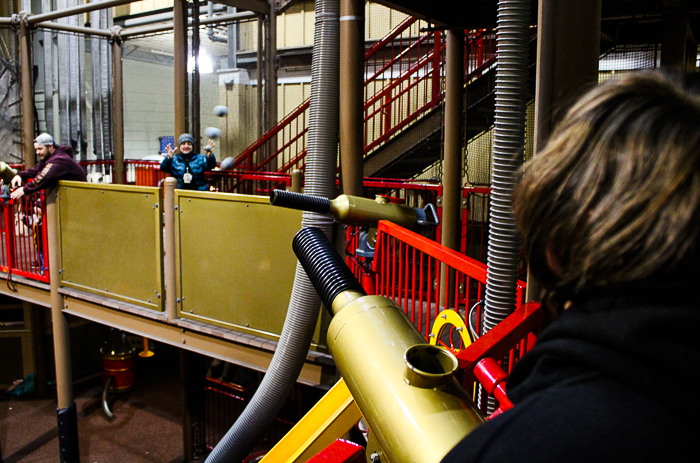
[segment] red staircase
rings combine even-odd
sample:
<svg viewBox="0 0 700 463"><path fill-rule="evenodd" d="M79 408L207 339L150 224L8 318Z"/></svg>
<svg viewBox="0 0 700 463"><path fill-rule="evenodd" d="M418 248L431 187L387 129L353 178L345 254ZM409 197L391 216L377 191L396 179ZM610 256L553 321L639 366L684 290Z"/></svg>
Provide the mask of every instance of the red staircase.
<svg viewBox="0 0 700 463"><path fill-rule="evenodd" d="M409 17L365 51L365 66L364 153L366 157L442 103L443 49L442 32L428 29L428 23ZM295 169L303 169L307 148L309 98L255 142L236 157L232 168L252 172L261 171L289 173ZM474 31L467 34L465 61L465 82L475 79L495 64L495 33L488 31Z"/></svg>

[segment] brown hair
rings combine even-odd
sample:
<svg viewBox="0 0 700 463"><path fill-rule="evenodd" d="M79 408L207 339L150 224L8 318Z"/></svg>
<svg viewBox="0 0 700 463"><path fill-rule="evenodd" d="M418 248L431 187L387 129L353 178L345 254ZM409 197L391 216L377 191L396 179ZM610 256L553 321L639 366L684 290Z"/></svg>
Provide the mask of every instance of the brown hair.
<svg viewBox="0 0 700 463"><path fill-rule="evenodd" d="M514 208L533 275L561 302L583 290L622 287L648 278L658 271L672 268L693 252L700 233L700 78L696 75L674 75L650 71L630 74L614 79L591 90L570 109L543 150L526 165L514 199Z"/></svg>

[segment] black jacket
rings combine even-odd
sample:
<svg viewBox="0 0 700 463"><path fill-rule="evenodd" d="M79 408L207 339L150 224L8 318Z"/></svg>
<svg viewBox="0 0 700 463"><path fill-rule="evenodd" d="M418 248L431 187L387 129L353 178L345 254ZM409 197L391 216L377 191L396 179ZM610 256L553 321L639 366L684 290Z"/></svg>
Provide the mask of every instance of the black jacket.
<svg viewBox="0 0 700 463"><path fill-rule="evenodd" d="M86 175L83 169L73 158L71 146L57 146L53 154L48 157L31 168L21 172L18 174L24 182L33 177L33 180L24 186L24 193L29 194L44 189L60 180L69 180L86 181Z"/></svg>
<svg viewBox="0 0 700 463"><path fill-rule="evenodd" d="M700 305L696 283L690 285L677 283L662 287L652 284L644 285L624 295L604 295L577 301L543 332L535 346L515 367L507 383L507 394L516 407L476 429L459 444L443 459L443 463L488 462L636 462L687 461L687 455L696 455L696 440L700 432L700 401L697 394L700 381Z"/></svg>

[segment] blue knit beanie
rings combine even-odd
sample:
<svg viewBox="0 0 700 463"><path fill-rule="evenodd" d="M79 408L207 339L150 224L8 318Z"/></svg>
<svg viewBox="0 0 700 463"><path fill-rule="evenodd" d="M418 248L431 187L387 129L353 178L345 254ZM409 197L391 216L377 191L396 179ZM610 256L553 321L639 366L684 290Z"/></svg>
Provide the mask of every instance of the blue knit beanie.
<svg viewBox="0 0 700 463"><path fill-rule="evenodd" d="M194 137L188 133L184 133L179 136L178 141L178 148L182 143L186 142L191 142L194 146Z"/></svg>

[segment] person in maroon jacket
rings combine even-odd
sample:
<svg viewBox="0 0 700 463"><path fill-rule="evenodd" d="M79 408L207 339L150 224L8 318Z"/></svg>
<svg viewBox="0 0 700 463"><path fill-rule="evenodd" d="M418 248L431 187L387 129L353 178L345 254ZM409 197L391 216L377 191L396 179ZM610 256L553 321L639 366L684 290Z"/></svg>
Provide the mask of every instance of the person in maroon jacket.
<svg viewBox="0 0 700 463"><path fill-rule="evenodd" d="M57 146L49 133L43 133L34 140L34 147L39 160L38 164L31 168L17 174L11 181L12 190L11 199L18 199L24 195L45 189L56 184L59 179L67 180L88 181L82 167L73 159L72 147L68 146ZM22 187L20 186L23 181L29 181Z"/></svg>

